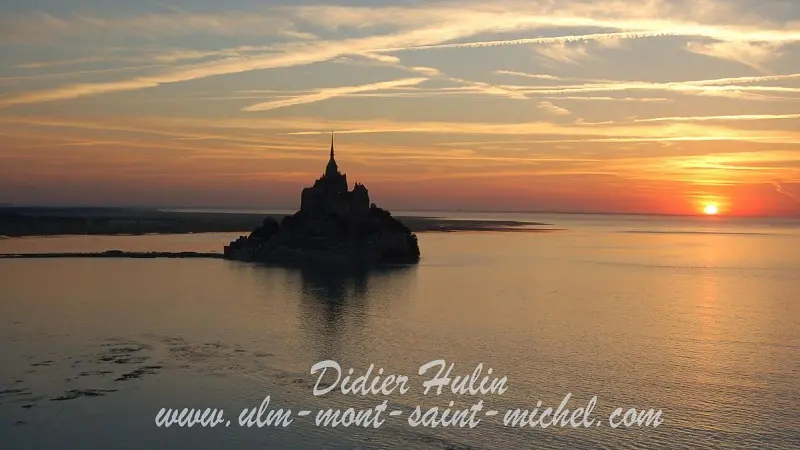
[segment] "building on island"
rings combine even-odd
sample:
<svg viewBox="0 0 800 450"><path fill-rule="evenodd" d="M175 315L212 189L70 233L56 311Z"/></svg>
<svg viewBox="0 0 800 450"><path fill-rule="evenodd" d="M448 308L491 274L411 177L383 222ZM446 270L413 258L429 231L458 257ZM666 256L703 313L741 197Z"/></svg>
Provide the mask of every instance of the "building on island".
<svg viewBox="0 0 800 450"><path fill-rule="evenodd" d="M262 224L248 236L242 236L225 247L224 254L227 259L283 264L330 263L354 263L360 265L417 263L421 257L416 236L403 224L386 211L371 203L367 187L357 182L351 191L345 174L341 173L335 160L334 138L332 134L329 159L323 174L313 185L302 190L300 210L293 215L283 217L280 223L271 217L267 217Z"/></svg>
<svg viewBox="0 0 800 450"><path fill-rule="evenodd" d="M304 188L301 195L301 210L312 214L317 213L329 213L344 216L351 214L362 216L368 214L370 206L368 192L365 186L359 183L355 183L353 190L348 192L348 185L346 174L341 173L335 160L334 138L332 133L329 159L324 174L310 187Z"/></svg>

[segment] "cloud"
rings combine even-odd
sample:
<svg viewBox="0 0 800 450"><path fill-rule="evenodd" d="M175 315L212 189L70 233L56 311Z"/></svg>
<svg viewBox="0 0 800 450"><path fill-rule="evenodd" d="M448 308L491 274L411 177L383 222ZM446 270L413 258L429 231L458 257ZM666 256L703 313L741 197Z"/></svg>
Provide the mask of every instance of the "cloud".
<svg viewBox="0 0 800 450"><path fill-rule="evenodd" d="M537 54L551 61L569 64L577 64L582 60L590 57L586 44L582 43L561 43L540 47L534 47L533 51Z"/></svg>
<svg viewBox="0 0 800 450"><path fill-rule="evenodd" d="M323 88L314 93L290 98L260 103L246 107L242 110L248 112L272 110L285 107L297 105L313 103L347 95L363 92L376 91L415 85L427 81L427 78L409 78L405 79L375 83L357 86L350 86L331 88Z"/></svg>
<svg viewBox="0 0 800 450"><path fill-rule="evenodd" d="M369 53L373 49L391 44L400 45L415 45L421 42L445 41L473 32L462 29L428 28L410 32L331 41L322 41L311 43L296 43L272 46L272 53L265 55L249 57L230 58L176 68L160 74L109 82L74 84L46 90L17 93L0 98L0 107L79 98L88 96L150 88L166 84L182 82L216 76L240 73L250 71L303 65L330 60L344 55Z"/></svg>
<svg viewBox="0 0 800 450"><path fill-rule="evenodd" d="M764 82L800 80L800 73L792 74L766 75L720 78L684 81L684 83L700 86L706 86L738 84L746 84ZM528 78L561 81L580 81L586 83L612 83L616 80L590 78L570 77L564 77L548 75L531 74L517 71L499 70L493 73ZM629 83L626 81L615 81L620 82Z"/></svg>
<svg viewBox="0 0 800 450"><path fill-rule="evenodd" d="M71 119L56 117L26 117L0 116L0 123L45 127L65 127L103 131L114 130L206 140L211 139L222 140L235 139L244 143L263 144L263 138L252 135L252 130L260 130L273 137L276 133L288 135L325 134L333 130L342 134L406 133L470 135L542 136L541 142L587 142L598 141L619 142L684 141L720 141L778 143L797 144L800 140L800 133L794 130L742 130L725 126L689 123L654 124L606 123L585 123L559 124L542 121L538 122L493 123L479 122L436 122L376 120L336 120L302 117L257 118L243 117L147 117L113 120L103 118ZM230 135L233 130L249 130L244 135Z"/></svg>
<svg viewBox="0 0 800 450"><path fill-rule="evenodd" d="M38 42L42 43L71 38L94 39L101 34L109 38L140 37L151 39L199 34L221 36L277 36L295 39L315 39L316 35L298 31L292 18L284 15L247 11L219 13L195 13L183 11L175 11L168 13L149 13L134 15L100 16L92 13L75 13L67 15L56 15L44 12L33 12L5 14L0 19L0 42L29 44Z"/></svg>
<svg viewBox="0 0 800 450"><path fill-rule="evenodd" d="M433 78L449 78L436 68L423 66L410 66L402 64L399 57L379 53L367 52L354 55L366 59L366 62L358 61L354 61L349 58L345 58L340 61L351 64L360 63L371 65L376 65L396 68L405 71L424 75Z"/></svg>
<svg viewBox="0 0 800 450"><path fill-rule="evenodd" d="M165 84L182 82L216 76L233 74L256 70L294 66L329 60L346 53L352 45L348 42L297 46L294 52L289 51L252 58L231 58L174 69L157 75L145 76L118 81L76 84L68 85L53 89L12 94L0 98L0 107L63 100L110 93L137 90L155 87Z"/></svg>
<svg viewBox="0 0 800 450"><path fill-rule="evenodd" d="M793 146L776 151L771 143L797 143L800 135L796 130L741 130L702 123L678 124L559 124L542 121L517 123L396 121L388 120L329 120L312 117L261 117L250 115L238 117L92 117L88 118L0 116L0 133L4 136L29 130L25 148L15 150L21 159L32 153L40 155L32 167L52 164L42 154L84 155L91 164L99 163L85 155L95 156L119 171L119 161L135 160L142 173L186 173L186 164L207 161L202 171L210 176L238 171L252 173L257 161L268 161L271 172L299 173L325 153L325 137L314 138L302 135L326 134L332 129L340 133L414 133L436 135L436 141L460 137L463 142L456 147L432 144L422 136L399 138L362 136L357 139L348 139L346 155L369 163L373 176L382 172L397 175L397 161L403 161L401 171L408 171L404 179L458 177L472 176L500 179L515 173L551 174L603 172L627 179L663 180L678 184L683 180L689 182L768 183L772 180L792 180L800 166L800 155ZM649 151L632 151L619 144L673 141L679 144L659 153L657 145L639 146ZM511 147L484 141L500 135ZM53 166L53 171L78 165L75 160L64 159L66 166ZM46 132L49 126L76 129L53 133ZM572 142L586 145L564 149L559 147ZM696 145L695 141L717 141L712 145ZM381 151L376 153L374 142L381 142ZM422 167L436 167L433 171L416 170ZM70 146L69 152L64 152L62 146ZM78 133L85 128L93 133ZM700 152L694 155L679 152Z"/></svg>
<svg viewBox="0 0 800 450"><path fill-rule="evenodd" d="M497 70L492 73L503 75L521 76L522 77L542 80L559 81L567 80L572 78L566 78L552 75L542 74L532 74L521 72L505 70Z"/></svg>
<svg viewBox="0 0 800 450"><path fill-rule="evenodd" d="M797 74L786 75L755 77L729 78L689 81L669 82L656 82L594 79L579 80L584 82L573 84L549 85L540 86L502 85L505 89L515 90L528 96L576 95L586 93L637 91L664 91L687 95L725 97L743 100L772 101L795 100L799 98L790 95L800 93L800 88L795 87L752 85L751 82L796 78ZM525 76L518 72L505 72L519 76ZM741 85L734 84L737 80L742 81Z"/></svg>
<svg viewBox="0 0 800 450"><path fill-rule="evenodd" d="M657 97L620 97L598 96L558 96L546 97L545 98L560 100L585 101L604 101L623 102L646 103L656 103L673 102L672 99Z"/></svg>
<svg viewBox="0 0 800 450"><path fill-rule="evenodd" d="M400 58L392 56L388 57L383 54L369 53L358 54L379 64L400 69L405 71L424 75L430 78L436 78L459 84L466 89L459 88L455 90L438 89L438 94L446 92L461 94L469 94L478 93L486 95L501 96L518 100L527 100L525 95L514 90L506 89L499 86L484 82L464 79L450 76L435 68L422 66L409 66L402 64Z"/></svg>
<svg viewBox="0 0 800 450"><path fill-rule="evenodd" d="M78 58L72 59L34 62L18 64L13 67L23 69L33 69L46 68L60 66L65 66L99 62L103 62L105 58L94 56L92 57Z"/></svg>
<svg viewBox="0 0 800 450"><path fill-rule="evenodd" d="M415 72L425 75L429 77L436 77L443 76L443 73L439 70L435 68L430 67L418 66L413 66L408 68Z"/></svg>
<svg viewBox="0 0 800 450"><path fill-rule="evenodd" d="M584 34L550 37L528 38L482 41L443 44L398 48L381 49L375 50L380 52L413 51L439 49L458 49L481 48L518 45L535 45L550 44L557 45L574 44L576 43L581 44L592 41L611 42L628 39L639 39L651 37L660 37L671 36L670 32L623 32L601 33Z"/></svg>
<svg viewBox="0 0 800 450"><path fill-rule="evenodd" d="M716 121L750 121L773 120L777 120L800 119L800 114L753 114L749 115L731 115L709 116L694 116L672 117L662 117L643 119L637 119L630 122L634 123L661 122L693 122Z"/></svg>
<svg viewBox="0 0 800 450"><path fill-rule="evenodd" d="M693 42L687 43L687 48L690 52L698 54L741 63L762 72L768 72L767 64L781 55L780 49L783 43L767 42L743 42L735 41L731 42L699 43Z"/></svg>
<svg viewBox="0 0 800 450"><path fill-rule="evenodd" d="M514 89L508 89L504 87L478 81L468 80L460 78L451 77L447 77L448 80L460 83L480 93L490 95L496 95L518 100L525 100L528 98L525 94Z"/></svg>
<svg viewBox="0 0 800 450"><path fill-rule="evenodd" d="M43 73L32 75L25 75L0 78L0 83L4 83L25 81L38 80L50 78L66 78L77 77L82 75L97 74L104 74L131 71L141 71L149 69L160 68L164 65L148 65L146 66L137 66L119 67L103 69L81 70L69 72Z"/></svg>
<svg viewBox="0 0 800 450"><path fill-rule="evenodd" d="M773 181L772 183L775 188L777 192L795 201L796 202L800 203L800 199L794 194L785 190L781 182L779 181Z"/></svg>
<svg viewBox="0 0 800 450"><path fill-rule="evenodd" d="M544 98L563 100L586 101L609 101L649 103L656 102L671 102L671 99L658 97L621 97L599 96L569 96L559 95L561 96L543 97ZM579 81L582 79L573 77L564 77L545 74L531 74L522 72L505 70L498 70L493 72L493 74L515 76L539 80L550 81ZM588 80L597 82L614 83L611 80Z"/></svg>
<svg viewBox="0 0 800 450"><path fill-rule="evenodd" d="M543 101L538 104L538 107L546 111L550 114L557 115L570 115L571 113L570 111L564 108L557 106L552 103L548 101Z"/></svg>
<svg viewBox="0 0 800 450"><path fill-rule="evenodd" d="M723 78L717 79L692 81L691 83L698 85L716 85L735 84L737 83L742 84L746 84L760 82L786 81L793 80L800 80L800 73L793 74L771 75L736 77Z"/></svg>
<svg viewBox="0 0 800 450"><path fill-rule="evenodd" d="M582 123L562 124L543 122L494 123L476 122L428 122L373 120L347 121L290 117L278 119L246 120L233 118L204 121L187 119L178 123L168 117L162 120L185 126L211 126L217 128L250 128L279 130L291 135L328 134L332 129L341 134L412 133L434 134L475 135L543 136L545 141L566 142L573 138L575 142L607 141L612 142L706 141L727 141L780 143L795 144L800 141L800 133L792 130L744 130L723 126L687 123L662 124L650 125L605 123L591 124Z"/></svg>
<svg viewBox="0 0 800 450"><path fill-rule="evenodd" d="M86 13L61 16L42 13L4 15L0 22L0 41L30 44L40 39L107 36L118 37L136 36L150 40L197 34L216 36L248 37L278 36L288 41L269 45L220 49L187 49L170 52L154 51L151 57L166 62L208 58L219 58L205 63L178 66L157 74L107 82L82 83L35 91L11 93L0 99L0 107L70 99L139 89L249 71L306 65L355 54L381 54L448 46L471 48L498 45L539 44L538 53L554 61L574 63L587 57L586 42L616 42L620 40L670 36L701 37L731 44L731 49L750 49L743 59L752 64L765 65L766 49L800 40L800 30L768 7L757 10L741 8L739 3L716 1L647 1L605 0L597 2L570 0L532 3L512 0L501 4L470 2L437 3L413 6L334 6L318 5L265 7L257 11L240 11L221 13L200 13L175 10L167 13L106 17ZM765 89L742 89L738 87L729 89L693 89L697 94L757 99L776 99L777 95L764 95ZM545 30L560 29L563 35L555 36L491 41L455 42L492 34L534 32L538 34ZM522 99L529 95L525 91L471 80L472 87L488 94ZM331 38L307 42L312 35L300 30L326 29ZM734 51L711 44L702 51L734 57ZM609 29L606 33L586 34L585 29ZM389 55L383 60L396 62L396 57Z"/></svg>
<svg viewBox="0 0 800 450"><path fill-rule="evenodd" d="M246 36L280 35L298 39L316 37L297 30L305 25L337 32L350 30L375 32L391 29L391 33L410 34L432 29L451 36L448 40L462 39L483 34L540 30L546 28L595 29L599 28L615 30L603 33L582 33L559 36L459 43L445 42L435 39L404 43L389 43L374 47L374 51L390 52L398 50L526 44L541 44L601 40L635 39L664 36L694 36L726 41L751 42L794 42L800 40L800 32L777 13L769 17L770 8L746 9L737 4L725 1L685 1L663 0L643 2L634 0L608 0L598 1L566 0L558 2L543 2L507 1L500 4L488 4L473 1L440 3L412 6L336 6L332 5L266 6L254 11L239 11L204 13L175 10L169 12L107 17L84 13L60 16L44 13L6 14L0 22L0 38L14 38L21 42L29 42L38 36L61 37L77 35L96 36L99 32L110 31L119 36L142 36L150 38L192 34Z"/></svg>

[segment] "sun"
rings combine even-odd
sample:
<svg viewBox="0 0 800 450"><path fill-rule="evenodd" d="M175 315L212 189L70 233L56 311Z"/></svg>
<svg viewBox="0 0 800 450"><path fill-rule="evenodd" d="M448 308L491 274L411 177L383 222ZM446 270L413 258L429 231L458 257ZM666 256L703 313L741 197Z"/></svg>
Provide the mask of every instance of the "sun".
<svg viewBox="0 0 800 450"><path fill-rule="evenodd" d="M718 205L714 204L708 204L704 206L704 210L703 210L706 215L717 215L719 211Z"/></svg>

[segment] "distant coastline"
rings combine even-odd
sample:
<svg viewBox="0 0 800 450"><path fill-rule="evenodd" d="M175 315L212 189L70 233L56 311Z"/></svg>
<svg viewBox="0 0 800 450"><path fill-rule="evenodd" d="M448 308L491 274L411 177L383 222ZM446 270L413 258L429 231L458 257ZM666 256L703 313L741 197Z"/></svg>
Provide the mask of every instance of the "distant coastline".
<svg viewBox="0 0 800 450"><path fill-rule="evenodd" d="M0 211L0 236L13 237L73 235L126 235L240 232L251 230L261 224L265 217L271 216L279 220L286 214L273 213L211 212L168 210L160 209L100 207L25 207L1 206ZM451 219L433 217L397 216L399 220L414 232L497 231L552 231L548 224L524 221Z"/></svg>
<svg viewBox="0 0 800 450"><path fill-rule="evenodd" d="M126 258L143 259L166 258L199 258L222 259L223 255L221 253L199 252L137 252L117 250L107 250L102 252L58 252L36 253L0 253L0 259L38 259L61 258Z"/></svg>

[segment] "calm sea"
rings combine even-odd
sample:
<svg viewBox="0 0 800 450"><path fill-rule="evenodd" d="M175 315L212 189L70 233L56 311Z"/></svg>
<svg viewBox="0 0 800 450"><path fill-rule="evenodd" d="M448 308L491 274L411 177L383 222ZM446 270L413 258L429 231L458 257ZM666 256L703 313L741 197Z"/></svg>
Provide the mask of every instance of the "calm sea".
<svg viewBox="0 0 800 450"><path fill-rule="evenodd" d="M356 273L280 269L219 260L109 259L0 260L0 449L241 449L398 448L441 449L658 448L800 448L800 223L788 220L756 221L707 218L664 218L617 216L462 214L467 218L523 219L550 223L561 231L427 233L419 236L423 259L418 267ZM0 240L0 252L91 251L107 250L216 251L235 234L202 234L169 236L24 238ZM311 365L328 358L361 376L372 363L387 374L407 374L410 390L405 394L358 396L334 392L315 398ZM423 396L422 384L434 374L417 375L420 365L439 358L454 364L452 375L469 375L483 362L483 375L508 377L504 394ZM596 395L592 427L503 427L506 410L557 407L569 392L568 410L583 407ZM373 407L384 402L402 414L388 418L379 429L316 427L314 422L317 410ZM415 406L463 409L483 400L482 420L474 429L413 427L407 422ZM221 408L232 425L213 428L158 428L154 420L160 408ZM286 428L238 426L241 409L258 407L269 394L272 408L292 408L294 422ZM659 427L611 428L608 418L616 408L662 411Z"/></svg>

